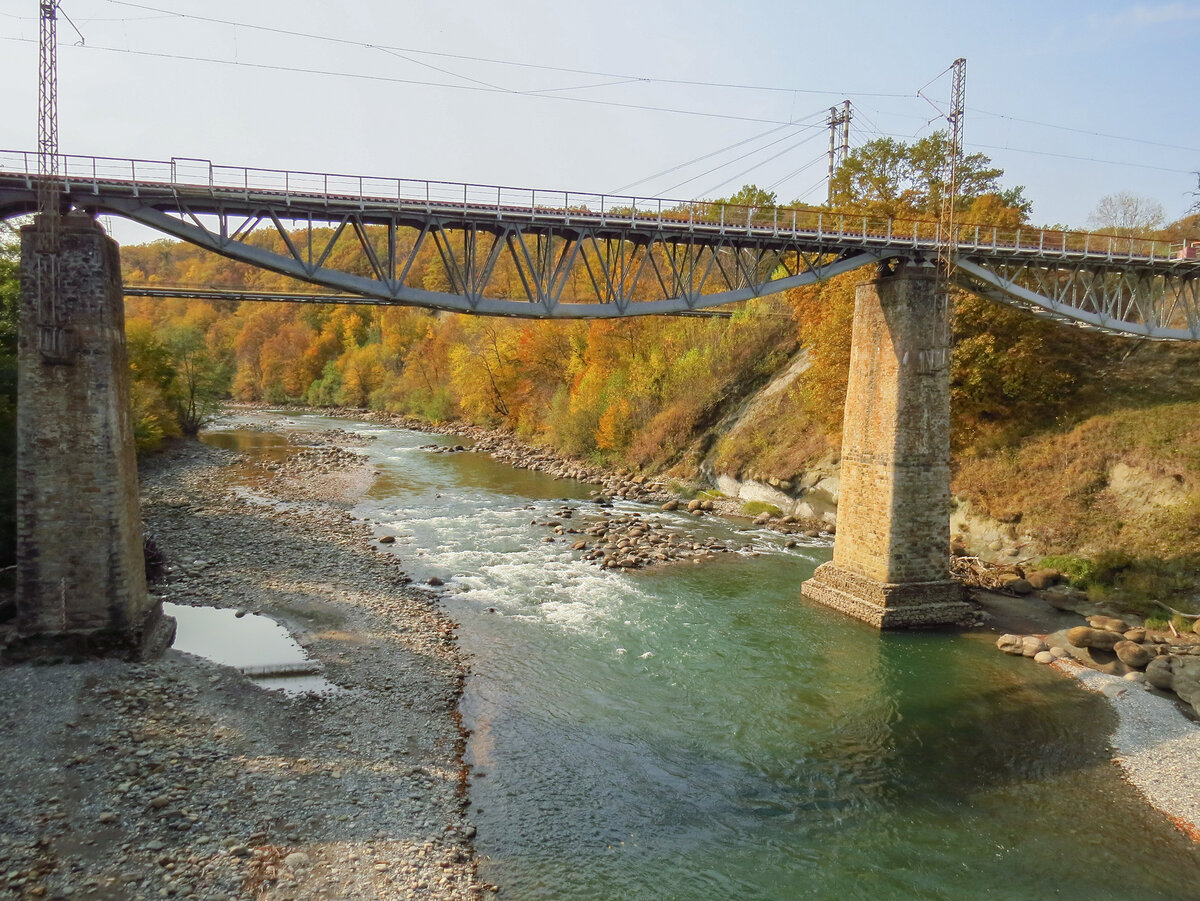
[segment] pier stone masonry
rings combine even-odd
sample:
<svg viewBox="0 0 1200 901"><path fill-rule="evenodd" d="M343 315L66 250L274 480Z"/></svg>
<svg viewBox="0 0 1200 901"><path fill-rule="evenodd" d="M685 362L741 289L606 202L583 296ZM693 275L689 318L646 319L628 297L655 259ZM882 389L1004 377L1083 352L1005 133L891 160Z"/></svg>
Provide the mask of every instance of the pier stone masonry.
<svg viewBox="0 0 1200 901"><path fill-rule="evenodd" d="M844 416L837 528L833 560L820 566L802 588L803 595L883 629L939 625L959 621L970 611L959 584L948 576L950 495L949 454L949 299L936 288L935 270L902 263L894 273L882 266L879 277L857 288L848 389Z"/></svg>
<svg viewBox="0 0 1200 901"><path fill-rule="evenodd" d="M46 227L43 217L23 229L18 364L17 579L15 633L2 653L6 661L53 656L103 655L139 658L162 651L173 639L174 623L147 594L130 404L122 290L117 246L90 216L75 212L58 220L57 252L45 252L38 231Z"/></svg>

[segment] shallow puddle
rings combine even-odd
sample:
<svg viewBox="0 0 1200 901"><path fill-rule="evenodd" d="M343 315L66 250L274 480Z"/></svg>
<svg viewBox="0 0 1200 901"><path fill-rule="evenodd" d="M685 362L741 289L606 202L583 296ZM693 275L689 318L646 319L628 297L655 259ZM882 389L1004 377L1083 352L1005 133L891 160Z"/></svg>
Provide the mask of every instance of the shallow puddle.
<svg viewBox="0 0 1200 901"><path fill-rule="evenodd" d="M200 606L187 606L164 602L164 613L177 619L177 633L172 648L241 670L258 685L292 694L323 693L337 690L337 686L311 671L320 668L279 622L268 617L250 614L239 616L234 609Z"/></svg>

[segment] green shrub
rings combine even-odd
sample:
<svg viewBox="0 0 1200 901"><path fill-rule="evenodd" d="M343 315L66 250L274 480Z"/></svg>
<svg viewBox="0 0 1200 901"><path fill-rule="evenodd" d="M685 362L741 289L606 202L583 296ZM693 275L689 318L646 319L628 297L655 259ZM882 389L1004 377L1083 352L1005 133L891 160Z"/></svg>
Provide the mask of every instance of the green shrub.
<svg viewBox="0 0 1200 901"><path fill-rule="evenodd" d="M742 514L749 516L756 516L762 513L768 513L772 516L780 516L781 510L776 506L768 503L756 501L749 501L742 504Z"/></svg>
<svg viewBox="0 0 1200 901"><path fill-rule="evenodd" d="M1044 556L1039 562L1039 567L1053 569L1068 577L1071 587L1083 590L1087 588L1095 573L1095 566L1092 561L1082 557L1067 555Z"/></svg>

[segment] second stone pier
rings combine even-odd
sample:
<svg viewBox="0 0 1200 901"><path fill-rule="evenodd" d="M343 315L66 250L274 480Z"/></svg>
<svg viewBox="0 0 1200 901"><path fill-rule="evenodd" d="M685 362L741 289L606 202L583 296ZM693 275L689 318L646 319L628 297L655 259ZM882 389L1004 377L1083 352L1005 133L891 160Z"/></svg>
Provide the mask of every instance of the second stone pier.
<svg viewBox="0 0 1200 901"><path fill-rule="evenodd" d="M950 492L949 459L949 299L938 289L934 269L901 263L895 271L881 267L880 277L857 288L848 389L844 416L837 529L833 561L822 565L801 588L805 596L883 629L945 624L961 620L970 611L959 584L948 575Z"/></svg>

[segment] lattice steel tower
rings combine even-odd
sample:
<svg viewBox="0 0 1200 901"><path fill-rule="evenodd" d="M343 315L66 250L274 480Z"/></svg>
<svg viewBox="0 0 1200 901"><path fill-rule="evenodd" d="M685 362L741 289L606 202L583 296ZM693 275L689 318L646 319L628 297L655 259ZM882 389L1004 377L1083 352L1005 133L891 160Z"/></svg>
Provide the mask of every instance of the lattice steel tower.
<svg viewBox="0 0 1200 901"><path fill-rule="evenodd" d="M833 199L833 179L836 167L842 164L845 160L849 150L849 129L852 116L851 101L847 99L840 110L836 106L830 107L828 123L830 133L828 172L827 205L832 205ZM841 130L841 143L837 143L839 126Z"/></svg>
<svg viewBox="0 0 1200 901"><path fill-rule="evenodd" d="M952 264L951 260L955 249L955 216L959 187L959 170L963 152L963 130L965 111L966 58L955 59L952 68L951 98L949 110L946 116L949 128L945 167L946 176L939 220L939 271L944 283L948 284Z"/></svg>

